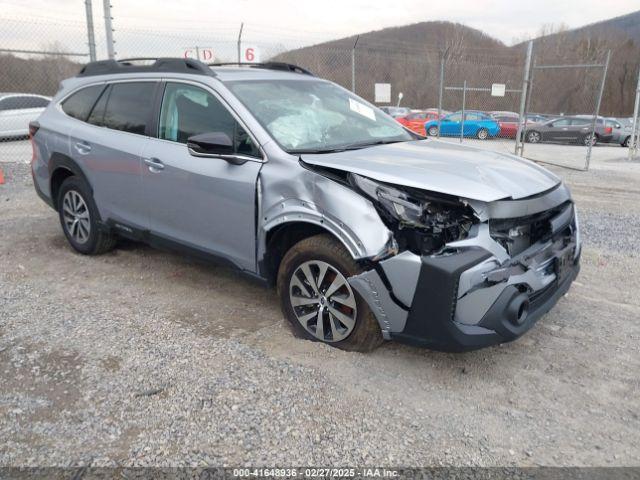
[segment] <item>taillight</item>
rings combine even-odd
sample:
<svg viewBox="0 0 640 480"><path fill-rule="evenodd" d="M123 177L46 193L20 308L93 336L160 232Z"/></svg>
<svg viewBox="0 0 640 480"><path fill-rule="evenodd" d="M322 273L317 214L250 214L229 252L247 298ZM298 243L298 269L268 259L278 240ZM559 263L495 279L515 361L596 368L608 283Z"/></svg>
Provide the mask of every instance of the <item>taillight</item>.
<svg viewBox="0 0 640 480"><path fill-rule="evenodd" d="M35 134L36 134L40 127L39 123L37 121L33 121L29 123L29 137L32 148L32 155L31 163L32 165L36 158L36 147L34 139Z"/></svg>
<svg viewBox="0 0 640 480"><path fill-rule="evenodd" d="M605 133L608 134L612 133L612 127L606 127L605 129Z"/></svg>

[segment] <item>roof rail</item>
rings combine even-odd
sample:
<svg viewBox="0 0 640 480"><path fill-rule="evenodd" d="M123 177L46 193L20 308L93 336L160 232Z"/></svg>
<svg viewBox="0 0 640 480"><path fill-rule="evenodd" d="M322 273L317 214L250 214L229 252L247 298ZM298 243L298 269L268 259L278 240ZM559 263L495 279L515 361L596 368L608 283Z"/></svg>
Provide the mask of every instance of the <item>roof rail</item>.
<svg viewBox="0 0 640 480"><path fill-rule="evenodd" d="M261 63L239 62L222 62L220 63L212 63L206 64L211 67L222 66L246 66L252 68L260 68L273 70L286 71L314 76L312 72L296 65L283 62L265 62Z"/></svg>
<svg viewBox="0 0 640 480"><path fill-rule="evenodd" d="M161 72L184 73L199 74L211 76L216 76L214 72L205 64L197 60L188 58L149 58L143 57L114 60L114 59L91 62L85 65L80 71L77 76L87 76L111 74L126 73ZM142 65L134 63L143 61L152 61L153 63Z"/></svg>

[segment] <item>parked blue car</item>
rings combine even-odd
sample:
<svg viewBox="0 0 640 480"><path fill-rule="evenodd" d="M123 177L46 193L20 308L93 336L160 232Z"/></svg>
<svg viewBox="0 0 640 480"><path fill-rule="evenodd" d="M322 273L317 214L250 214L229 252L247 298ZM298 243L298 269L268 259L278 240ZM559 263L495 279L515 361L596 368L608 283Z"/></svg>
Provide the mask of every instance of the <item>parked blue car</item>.
<svg viewBox="0 0 640 480"><path fill-rule="evenodd" d="M498 122L488 115L483 112L475 111L464 111L465 118L462 122L462 112L458 111L441 118L441 136L460 136L462 129L464 129L463 133L465 137L474 137L483 140L497 136L500 130ZM428 136L437 136L438 132L438 120L433 120L425 123L425 130Z"/></svg>

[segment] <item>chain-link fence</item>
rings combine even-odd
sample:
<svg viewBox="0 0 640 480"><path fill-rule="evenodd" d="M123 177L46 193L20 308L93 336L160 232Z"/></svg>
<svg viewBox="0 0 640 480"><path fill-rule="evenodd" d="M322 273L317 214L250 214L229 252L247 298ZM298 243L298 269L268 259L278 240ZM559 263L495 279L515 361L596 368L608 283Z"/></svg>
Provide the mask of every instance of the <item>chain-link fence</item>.
<svg viewBox="0 0 640 480"><path fill-rule="evenodd" d="M293 63L352 90L367 100L389 108L405 126L425 135L507 153L516 153L531 159L581 169L588 165L588 159L637 157L639 148L623 149L625 132L631 131L633 100L626 92L615 102L611 99L622 80L617 75L606 84L610 44L595 42L589 45L536 42L530 53L527 43L512 47L497 44L483 47L466 45L459 37L425 42L390 40L374 41L370 35L325 42L320 34L315 43L305 31L306 46L300 46L299 32L246 25L216 25L215 33L204 23L176 21L175 27L135 28L118 25L118 10L114 12L115 43L109 49L102 7L86 17L82 2L78 0L78 17L73 20L37 15L24 18L0 13L0 92L16 92L21 99L0 100L0 161L29 155L23 145L29 119L38 116L37 96L50 97L56 92L61 80L75 74L94 52L98 59L105 59L112 50L116 59L136 57L193 57L208 62L254 62L277 61ZM625 63L614 53L611 62L616 71L638 71L640 61L627 53L631 59ZM380 86L386 87L386 99L375 94ZM93 35L88 32L87 17L92 19ZM627 92L629 79L625 77L621 90Z"/></svg>

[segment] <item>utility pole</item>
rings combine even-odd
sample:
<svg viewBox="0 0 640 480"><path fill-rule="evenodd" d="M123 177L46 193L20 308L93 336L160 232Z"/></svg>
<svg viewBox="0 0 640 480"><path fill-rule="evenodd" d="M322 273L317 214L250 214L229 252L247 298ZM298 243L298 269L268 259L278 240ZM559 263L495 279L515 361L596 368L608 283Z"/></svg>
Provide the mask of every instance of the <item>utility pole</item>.
<svg viewBox="0 0 640 480"><path fill-rule="evenodd" d="M628 146L628 150L629 160L633 160L638 150L639 145L640 141L640 135L638 131L640 128L638 120L640 105L640 67L638 71L637 87L636 87L634 108L633 112L632 129L630 140Z"/></svg>
<svg viewBox="0 0 640 480"><path fill-rule="evenodd" d="M243 23L241 23L237 41L237 61L238 63L242 63L241 47L243 28Z"/></svg>
<svg viewBox="0 0 640 480"><path fill-rule="evenodd" d="M110 59L114 59L115 57L112 22L111 7L110 0L103 0L104 18L105 24L106 42L108 57Z"/></svg>
<svg viewBox="0 0 640 480"><path fill-rule="evenodd" d="M356 58L355 53L357 44L359 39L359 35L357 35L353 46L351 52L351 89L354 94L356 90L355 79L355 64Z"/></svg>
<svg viewBox="0 0 640 480"><path fill-rule="evenodd" d="M440 67L440 82L439 87L438 110L437 137L439 140L440 136L441 125L442 111L442 107L444 90L445 74L445 66L448 52L448 48L442 51L441 50Z"/></svg>
<svg viewBox="0 0 640 480"><path fill-rule="evenodd" d="M530 80L531 63L533 46L533 41L529 41L528 43L525 63L523 81L520 103L519 118L519 122L516 136L515 155L523 156L524 148L524 128L526 125L526 102Z"/></svg>
<svg viewBox="0 0 640 480"><path fill-rule="evenodd" d="M605 85L611 53L611 50L608 50L607 53L605 63L603 67L603 73L601 83L594 113L591 125L591 136L594 137L597 118L598 117ZM588 146L585 165L584 171L588 171L589 169L593 144L595 143L590 139Z"/></svg>
<svg viewBox="0 0 640 480"><path fill-rule="evenodd" d="M94 30L93 19L92 4L91 0L85 0L86 21L87 27L88 41L89 53L90 61L96 61L96 50Z"/></svg>

